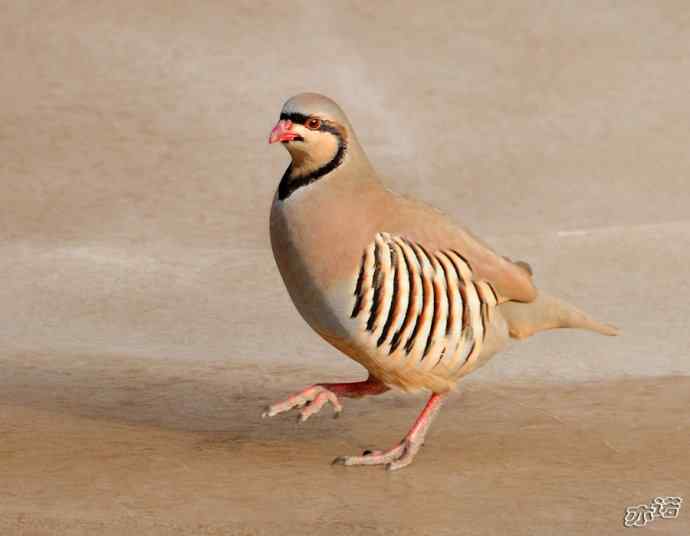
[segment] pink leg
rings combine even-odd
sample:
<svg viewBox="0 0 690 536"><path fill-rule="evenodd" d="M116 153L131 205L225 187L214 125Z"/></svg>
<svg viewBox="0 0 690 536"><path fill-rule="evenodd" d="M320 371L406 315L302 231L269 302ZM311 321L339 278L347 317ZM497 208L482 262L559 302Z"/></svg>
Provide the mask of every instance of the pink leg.
<svg viewBox="0 0 690 536"><path fill-rule="evenodd" d="M408 433L398 445L386 451L375 451L359 456L342 456L335 459L333 463L349 466L356 465L376 465L385 464L387 470L394 470L402 468L411 463L424 442L425 436L431 423L445 400L446 394L433 393Z"/></svg>
<svg viewBox="0 0 690 536"><path fill-rule="evenodd" d="M318 384L337 395L352 398L358 398L369 395L376 395L381 394L389 390L387 386L371 376L366 380L358 382L336 383L326 383Z"/></svg>
<svg viewBox="0 0 690 536"><path fill-rule="evenodd" d="M262 413L262 417L272 417L276 415L296 408L301 409L298 421L303 422L322 409L325 404L329 402L334 406L335 412L334 417L338 417L342 409L338 396L357 398L369 395L381 394L389 389L386 385L370 376L366 381L343 383L323 383L313 385L296 394L292 395L283 401L270 406Z"/></svg>

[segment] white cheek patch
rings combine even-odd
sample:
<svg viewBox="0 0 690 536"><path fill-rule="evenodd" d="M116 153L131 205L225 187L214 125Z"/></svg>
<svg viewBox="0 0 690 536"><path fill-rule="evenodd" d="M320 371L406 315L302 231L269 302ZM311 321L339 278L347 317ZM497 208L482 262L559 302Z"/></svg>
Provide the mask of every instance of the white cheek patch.
<svg viewBox="0 0 690 536"><path fill-rule="evenodd" d="M327 132L315 131L311 131L303 127L298 129L294 128L292 129L304 139L304 141L289 142L287 148L293 157L293 173L296 175L305 175L313 172L327 165L336 155L338 151L338 140L335 135Z"/></svg>

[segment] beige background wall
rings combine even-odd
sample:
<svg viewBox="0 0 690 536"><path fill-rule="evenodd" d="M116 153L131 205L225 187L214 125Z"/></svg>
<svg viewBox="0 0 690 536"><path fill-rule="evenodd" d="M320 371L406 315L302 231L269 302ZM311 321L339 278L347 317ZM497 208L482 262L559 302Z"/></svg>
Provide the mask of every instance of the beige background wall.
<svg viewBox="0 0 690 536"><path fill-rule="evenodd" d="M400 3L394 8L371 2L127 2L1 2L0 21L0 334L4 352L39 351L165 358L313 361L341 359L322 343L293 311L273 264L267 236L268 207L288 154L265 143L283 101L296 92L313 89L332 96L347 110L370 156L394 189L428 200L472 228L506 254L531 261L539 283L625 329L625 337L613 340L580 333L546 334L496 359L481 373L490 378L522 376L571 380L615 375L690 373L686 326L690 310L687 268L690 257L690 150L690 8L686 2L468 2ZM342 369L357 370L343 358Z"/></svg>

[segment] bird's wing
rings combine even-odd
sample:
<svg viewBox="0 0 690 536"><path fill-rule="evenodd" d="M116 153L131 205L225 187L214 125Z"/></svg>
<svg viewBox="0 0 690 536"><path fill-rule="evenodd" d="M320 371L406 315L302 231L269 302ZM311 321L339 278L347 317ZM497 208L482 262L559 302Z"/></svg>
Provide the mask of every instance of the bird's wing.
<svg viewBox="0 0 690 536"><path fill-rule="evenodd" d="M441 212L423 203L394 194L387 199L384 208L384 213L378 223L380 231L382 226L392 234L401 236L424 245L428 250L453 250L462 257L469 267L474 279L489 282L503 301L531 302L537 297L537 290L532 282L531 269L525 262L516 263L499 255L487 244L464 227L458 225Z"/></svg>
<svg viewBox="0 0 690 536"><path fill-rule="evenodd" d="M453 245L455 250L464 257L475 279L487 281L493 286L500 298L500 302L507 301L531 302L537 298L537 290L532 279L532 267L524 261L513 262L510 258L500 256L488 245L465 229L456 229Z"/></svg>

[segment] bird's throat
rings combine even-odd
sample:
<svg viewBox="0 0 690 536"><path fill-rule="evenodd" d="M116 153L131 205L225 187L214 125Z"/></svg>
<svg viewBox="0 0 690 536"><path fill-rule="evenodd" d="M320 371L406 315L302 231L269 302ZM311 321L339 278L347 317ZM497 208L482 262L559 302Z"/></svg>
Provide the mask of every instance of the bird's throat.
<svg viewBox="0 0 690 536"><path fill-rule="evenodd" d="M312 164L310 159L293 155L293 160L286 170L280 182L278 190L278 199L284 201L297 190L307 186L324 177L341 165L347 149L345 141L338 136L337 150L333 156L327 163L320 166Z"/></svg>

